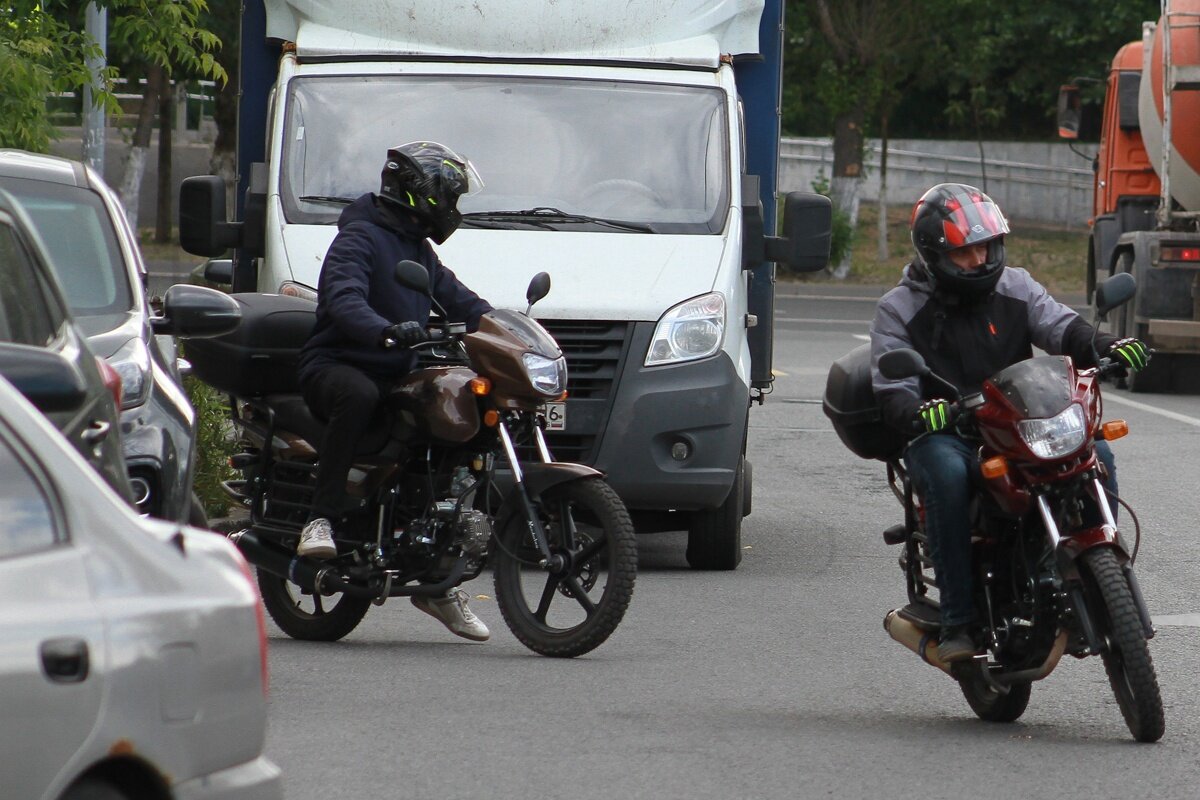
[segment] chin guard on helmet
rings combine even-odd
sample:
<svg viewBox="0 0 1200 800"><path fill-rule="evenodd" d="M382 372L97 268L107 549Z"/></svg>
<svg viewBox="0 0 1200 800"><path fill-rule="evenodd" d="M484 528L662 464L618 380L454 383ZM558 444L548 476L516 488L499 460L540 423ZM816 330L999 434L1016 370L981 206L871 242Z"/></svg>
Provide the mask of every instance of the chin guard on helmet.
<svg viewBox="0 0 1200 800"><path fill-rule="evenodd" d="M910 231L918 262L925 267L935 288L958 294L970 295L988 292L995 286L1005 265L1004 237L1009 231L1008 223L998 207L991 198L975 187L956 183L943 183L930 188L914 205L910 221ZM951 250L986 243L988 247L986 263L972 270L966 270L955 265L948 255Z"/></svg>
<svg viewBox="0 0 1200 800"><path fill-rule="evenodd" d="M381 177L380 198L408 212L423 226L428 237L440 245L459 227L461 216L457 209L459 196L475 194L483 188L483 181L470 161L443 145L432 142L411 142L389 149Z"/></svg>

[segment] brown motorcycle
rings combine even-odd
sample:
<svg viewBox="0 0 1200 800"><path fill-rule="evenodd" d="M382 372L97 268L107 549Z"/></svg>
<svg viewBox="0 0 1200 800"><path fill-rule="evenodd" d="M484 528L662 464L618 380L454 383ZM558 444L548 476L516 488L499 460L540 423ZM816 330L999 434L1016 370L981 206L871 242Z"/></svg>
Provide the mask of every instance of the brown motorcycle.
<svg viewBox="0 0 1200 800"><path fill-rule="evenodd" d="M334 641L352 632L370 608L396 596L439 595L493 567L496 599L508 628L529 649L547 656L574 657L602 644L620 623L633 593L637 561L635 533L625 506L599 472L584 465L555 462L543 437L546 404L565 398L566 363L555 341L529 314L500 308L484 315L476 333L455 322L430 330L433 341L423 362L446 360L446 365L423 366L398 381L361 445L347 487L357 504L337 534L338 557L324 562L297 556L294 549L309 509L323 424L310 414L296 384L295 359L315 320L315 303L280 295L234 294L244 311L241 328L227 336L190 345L187 355L198 377L228 395L241 449L230 461L243 477L224 483L227 492L249 511L250 527L230 535L256 569L265 607L282 631L297 639ZM397 265L397 281L426 294L429 276L422 265L406 260ZM540 272L526 292L530 307L549 292L549 276Z"/></svg>

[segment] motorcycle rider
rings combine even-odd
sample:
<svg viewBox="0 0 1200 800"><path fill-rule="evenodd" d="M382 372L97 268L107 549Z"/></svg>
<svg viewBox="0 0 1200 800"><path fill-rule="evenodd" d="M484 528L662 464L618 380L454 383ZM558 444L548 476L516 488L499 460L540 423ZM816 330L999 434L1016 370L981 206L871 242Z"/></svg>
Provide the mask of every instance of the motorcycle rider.
<svg viewBox="0 0 1200 800"><path fill-rule="evenodd" d="M878 371L879 356L890 350L908 346L922 355L932 372L952 383L963 396L979 391L984 380L1004 368L1032 356L1034 346L1054 355L1069 355L1078 366L1095 366L1095 351L1118 359L1128 370L1139 370L1149 362L1149 351L1140 340L1099 333L1072 309L1057 301L1024 269L1006 266L1004 239L1010 228L998 206L977 188L956 182L934 185L914 204L909 227L916 257L905 267L900 283L880 299L870 331L873 390L887 422L914 438L904 454L905 465L925 508L925 524L939 590L941 625L938 656L943 662L970 659L978 650L972 637L973 613L970 560L969 503L978 447L956 433L953 407L937 386L916 378L889 380ZM1116 472L1112 453L1106 442L1098 441L1096 451L1107 472L1106 487L1116 496Z"/></svg>
<svg viewBox="0 0 1200 800"><path fill-rule="evenodd" d="M428 297L398 284L394 272L397 262L407 259L422 263L429 272L431 293L452 320L465 322L469 331L477 330L481 316L493 307L470 290L440 261L428 240L441 244L456 230L461 218L456 206L460 195L476 193L483 184L471 163L442 144L430 142L412 142L387 150L379 193L366 193L346 207L338 220L338 232L327 252L319 278L316 324L299 357L298 376L305 400L314 415L325 422L312 506L297 548L298 555L328 560L336 555L334 532L348 506L346 483L357 445L381 409L381 400L392 383L414 369L418 359L411 347L429 339L426 329L432 305ZM412 597L413 605L440 620L454 634L477 641L487 640L490 632L467 605L467 592L453 587L444 598Z"/></svg>

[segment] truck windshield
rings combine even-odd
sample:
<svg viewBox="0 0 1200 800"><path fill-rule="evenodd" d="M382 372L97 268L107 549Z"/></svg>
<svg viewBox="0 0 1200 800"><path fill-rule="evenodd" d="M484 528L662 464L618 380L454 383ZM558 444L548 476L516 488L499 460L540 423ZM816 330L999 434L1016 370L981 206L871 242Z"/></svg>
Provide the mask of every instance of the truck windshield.
<svg viewBox="0 0 1200 800"><path fill-rule="evenodd" d="M344 203L377 189L387 148L415 140L439 141L471 160L484 179L484 191L460 199L459 211L488 219L480 227L512 227L526 230L581 229L618 233L630 229L587 221L589 217L633 223L663 233L717 234L723 226L729 203L728 128L723 93L715 88L592 80L506 77L325 76L294 79L289 85L282 169L282 198L287 221L311 224L335 224ZM533 224L519 215L491 215L486 212L510 212L543 208L561 210L561 217L539 216Z"/></svg>

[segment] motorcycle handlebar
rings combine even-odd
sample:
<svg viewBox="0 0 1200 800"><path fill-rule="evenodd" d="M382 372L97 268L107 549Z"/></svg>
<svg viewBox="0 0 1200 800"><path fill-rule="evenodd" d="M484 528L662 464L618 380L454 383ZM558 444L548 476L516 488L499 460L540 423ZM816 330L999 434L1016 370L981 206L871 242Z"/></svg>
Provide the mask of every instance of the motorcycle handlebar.
<svg viewBox="0 0 1200 800"><path fill-rule="evenodd" d="M450 338L445 330L436 328L425 329L426 338L422 341L410 346L409 349L414 349L428 343L432 343L443 342ZM382 342L382 346L386 349L392 349L400 345L396 339L389 337L385 337Z"/></svg>

